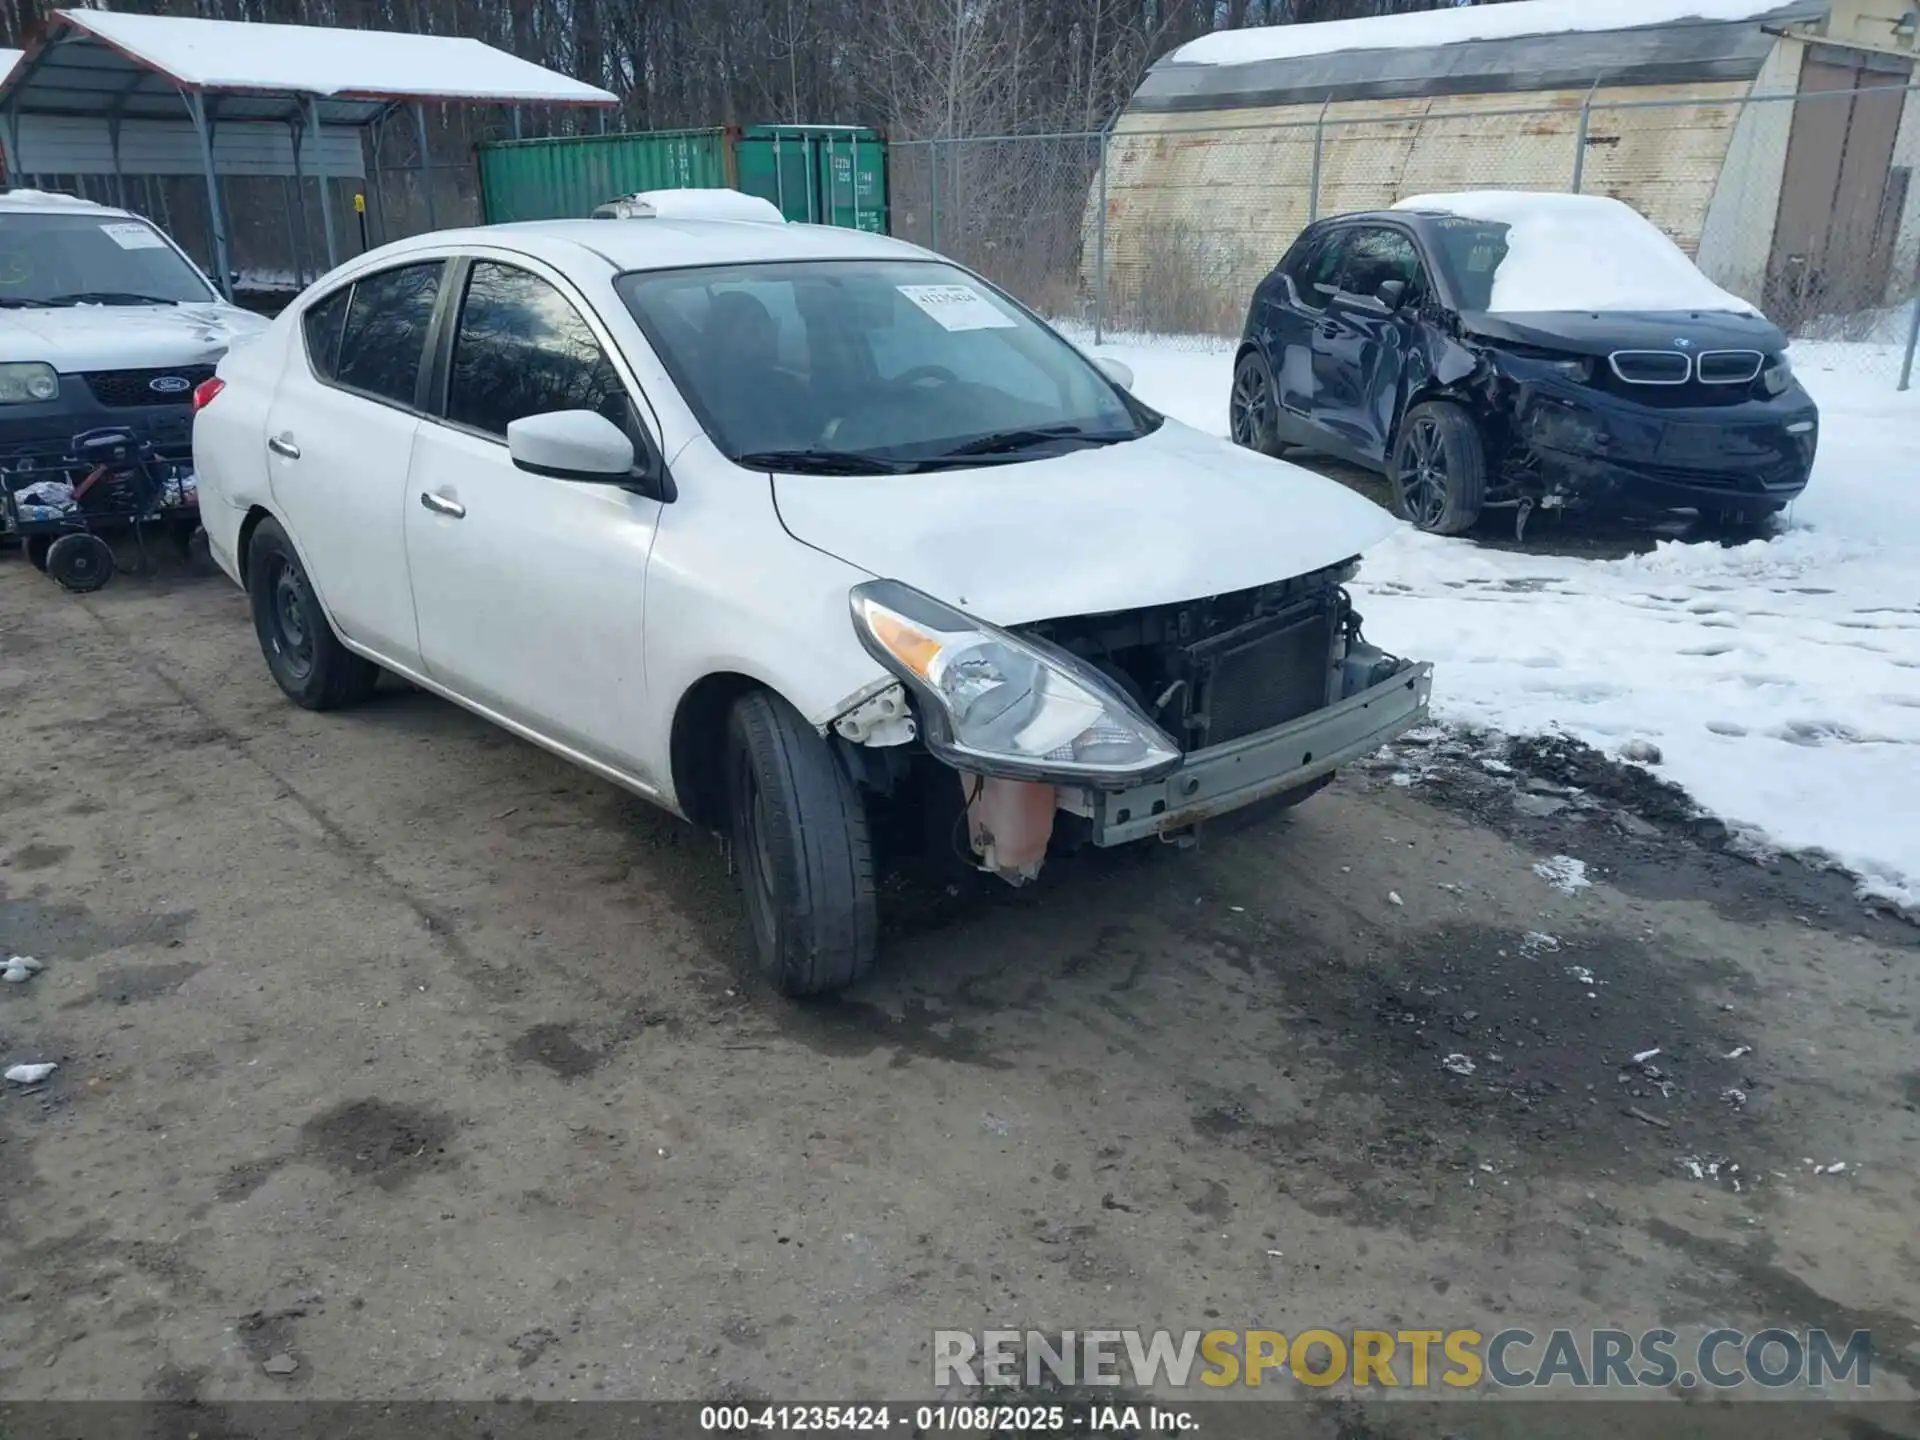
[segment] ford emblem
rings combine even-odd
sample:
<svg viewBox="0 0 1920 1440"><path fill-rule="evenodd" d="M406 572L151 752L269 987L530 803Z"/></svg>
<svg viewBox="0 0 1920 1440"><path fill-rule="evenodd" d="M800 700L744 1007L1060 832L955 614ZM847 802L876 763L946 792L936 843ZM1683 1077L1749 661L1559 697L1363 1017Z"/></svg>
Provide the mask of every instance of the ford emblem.
<svg viewBox="0 0 1920 1440"><path fill-rule="evenodd" d="M192 389L191 383L187 378L175 375L161 375L149 381L149 389L154 392L164 394L176 394Z"/></svg>

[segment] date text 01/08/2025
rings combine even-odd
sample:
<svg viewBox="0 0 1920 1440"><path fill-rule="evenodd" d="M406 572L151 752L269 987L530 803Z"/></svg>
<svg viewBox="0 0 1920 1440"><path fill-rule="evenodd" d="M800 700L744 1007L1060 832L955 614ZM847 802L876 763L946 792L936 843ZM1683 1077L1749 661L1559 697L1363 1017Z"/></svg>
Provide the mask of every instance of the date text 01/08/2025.
<svg viewBox="0 0 1920 1440"><path fill-rule="evenodd" d="M700 1430L719 1433L792 1432L839 1434L900 1432L907 1435L933 1435L943 1433L1038 1433L1131 1435L1145 1432L1178 1433L1197 1429L1197 1420L1185 1411L1154 1406L1114 1405L993 1405L960 1403L892 1406L871 1404L718 1405L700 1408Z"/></svg>

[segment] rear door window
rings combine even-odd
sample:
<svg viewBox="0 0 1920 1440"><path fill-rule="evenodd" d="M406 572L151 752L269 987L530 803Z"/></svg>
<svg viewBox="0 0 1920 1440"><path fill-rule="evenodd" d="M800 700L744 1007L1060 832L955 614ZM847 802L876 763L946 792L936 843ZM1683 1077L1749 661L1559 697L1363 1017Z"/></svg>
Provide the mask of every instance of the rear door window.
<svg viewBox="0 0 1920 1440"><path fill-rule="evenodd" d="M308 356L316 375L325 380L334 380L337 372L342 331L353 289L348 286L310 307L302 318L302 323Z"/></svg>
<svg viewBox="0 0 1920 1440"><path fill-rule="evenodd" d="M332 379L337 384L401 406L413 407L444 266L438 261L401 267L362 278L352 288Z"/></svg>
<svg viewBox="0 0 1920 1440"><path fill-rule="evenodd" d="M570 302L545 280L521 269L481 261L472 268L453 349L447 408L447 420L504 440L510 422L533 415L569 410L596 411L624 429L630 428L626 391L594 332Z"/></svg>
<svg viewBox="0 0 1920 1440"><path fill-rule="evenodd" d="M1316 311L1324 309L1338 282L1347 254L1351 231L1335 230L1323 235L1311 250L1299 258L1289 272L1299 299L1304 307Z"/></svg>

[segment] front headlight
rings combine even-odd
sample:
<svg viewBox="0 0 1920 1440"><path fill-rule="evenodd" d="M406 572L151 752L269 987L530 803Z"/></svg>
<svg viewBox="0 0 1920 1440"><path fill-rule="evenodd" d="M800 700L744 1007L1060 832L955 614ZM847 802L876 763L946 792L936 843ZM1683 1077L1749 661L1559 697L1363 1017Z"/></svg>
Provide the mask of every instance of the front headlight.
<svg viewBox="0 0 1920 1440"><path fill-rule="evenodd" d="M969 616L897 581L879 580L856 586L850 595L856 632L872 655L911 686L922 701L923 734L930 752L955 767L1007 778L1077 782L1097 787L1122 788L1165 774L1180 762L1178 746L1105 678L1072 657L1050 651Z"/></svg>
<svg viewBox="0 0 1920 1440"><path fill-rule="evenodd" d="M1769 395L1777 396L1786 392L1793 382L1794 374L1791 363L1787 356L1783 354L1773 358L1768 364L1762 375L1762 384Z"/></svg>
<svg viewBox="0 0 1920 1440"><path fill-rule="evenodd" d="M13 404L43 402L55 399L59 393L58 375L51 365L38 362L0 363L0 404Z"/></svg>

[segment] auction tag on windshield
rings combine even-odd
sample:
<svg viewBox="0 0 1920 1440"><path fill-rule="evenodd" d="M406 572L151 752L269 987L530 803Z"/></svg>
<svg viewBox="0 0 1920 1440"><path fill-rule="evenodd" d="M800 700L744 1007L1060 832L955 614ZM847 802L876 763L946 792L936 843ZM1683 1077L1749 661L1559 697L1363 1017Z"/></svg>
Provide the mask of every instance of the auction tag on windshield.
<svg viewBox="0 0 1920 1440"><path fill-rule="evenodd" d="M939 285L903 285L895 288L948 331L959 331L1017 327L1018 321L1004 313L986 297L968 285L960 284Z"/></svg>
<svg viewBox="0 0 1920 1440"><path fill-rule="evenodd" d="M166 248L166 243L160 235L147 225L127 222L101 224L101 230L121 248L131 250L154 248Z"/></svg>

